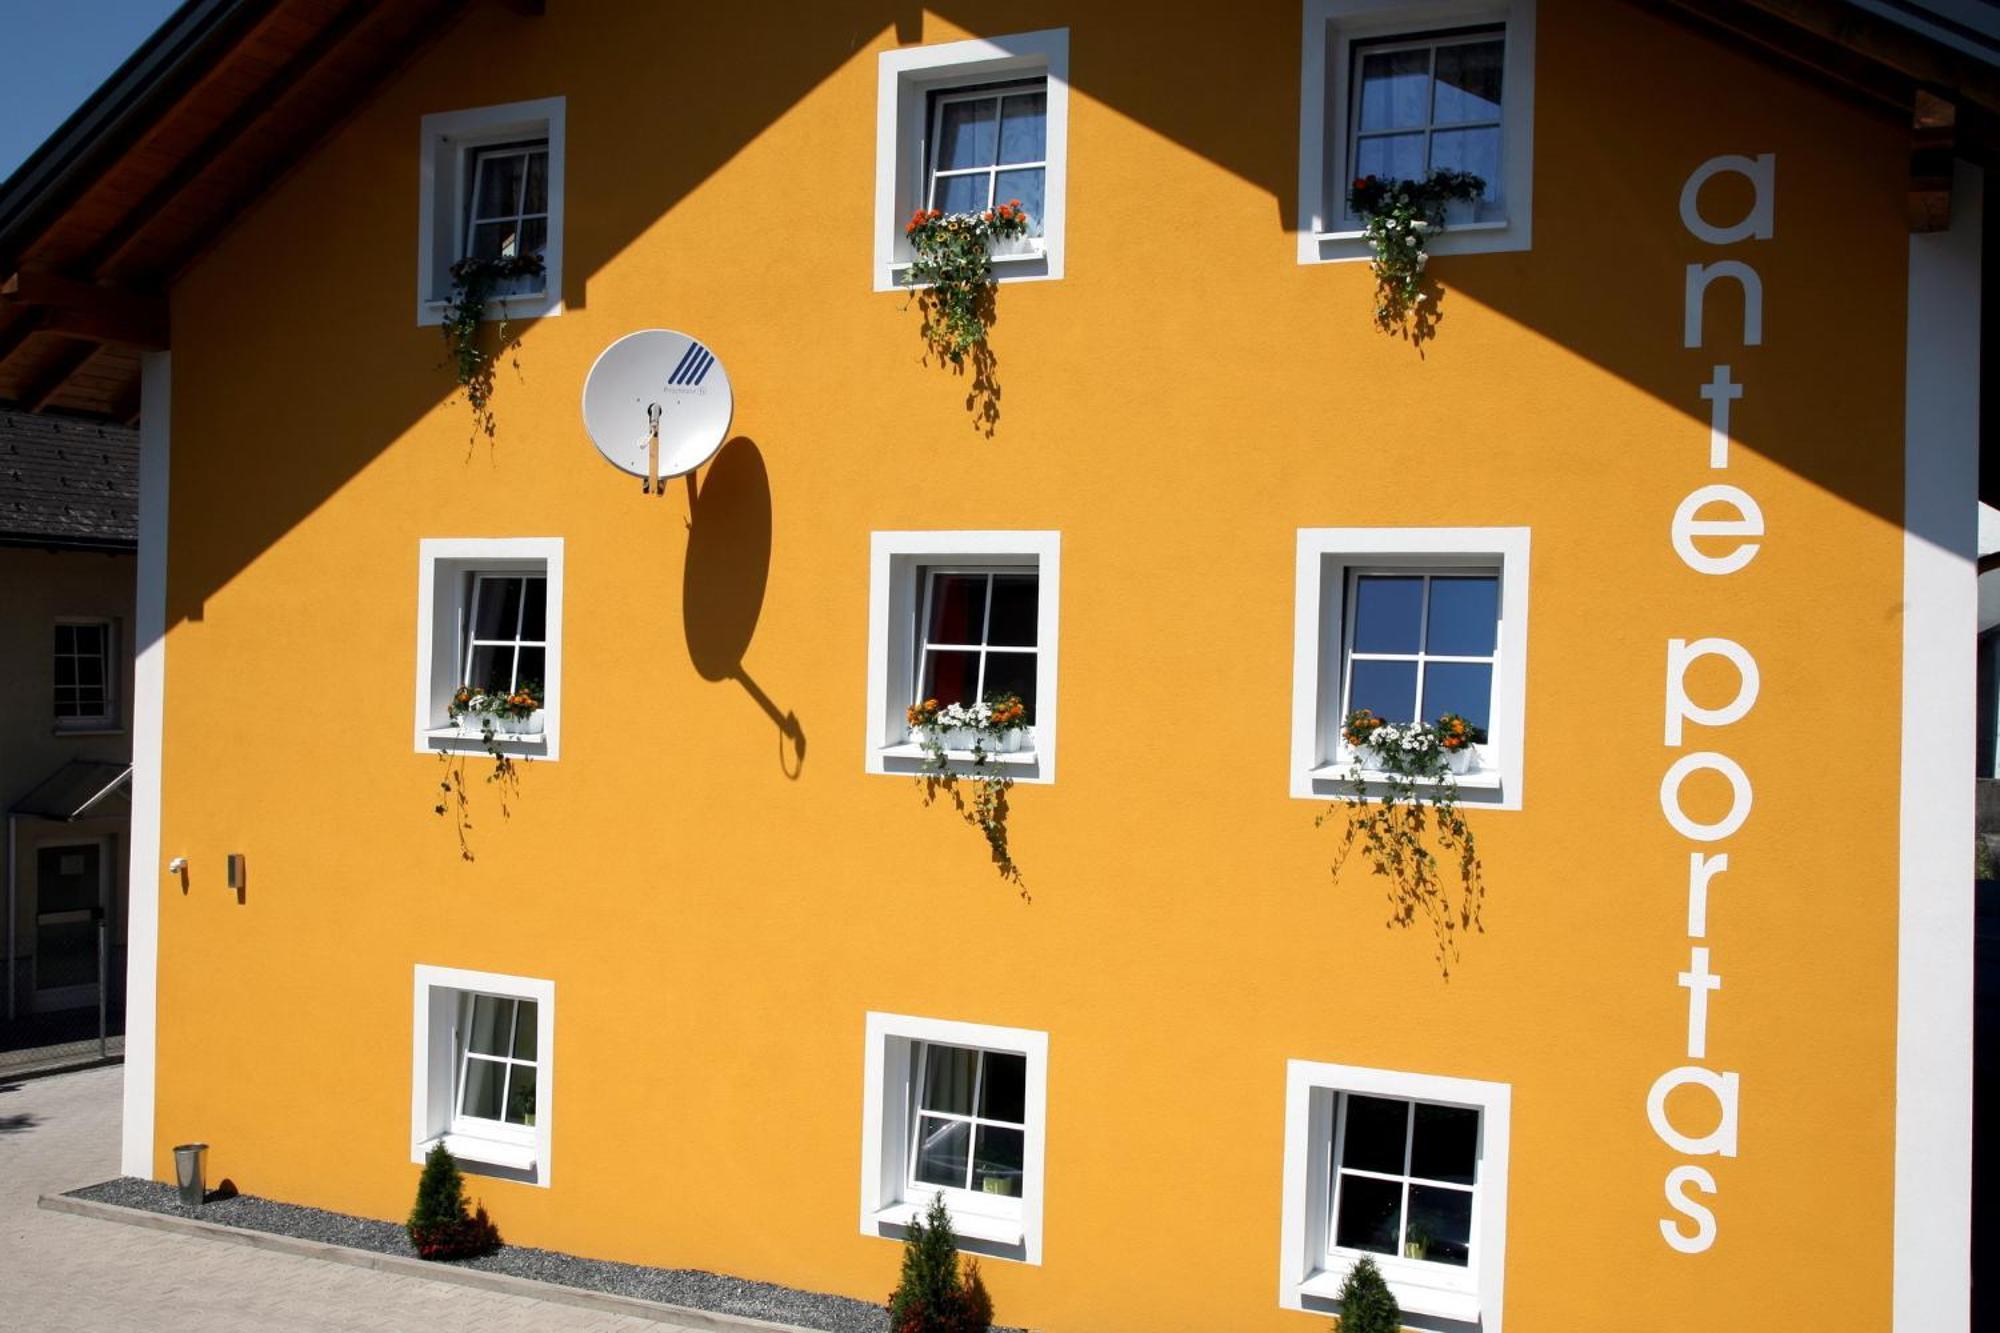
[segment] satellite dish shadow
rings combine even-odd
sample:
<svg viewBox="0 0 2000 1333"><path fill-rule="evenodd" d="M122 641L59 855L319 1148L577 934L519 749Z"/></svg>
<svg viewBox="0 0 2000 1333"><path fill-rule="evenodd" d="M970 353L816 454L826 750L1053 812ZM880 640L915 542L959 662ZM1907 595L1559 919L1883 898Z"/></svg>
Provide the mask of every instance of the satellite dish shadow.
<svg viewBox="0 0 2000 1333"><path fill-rule="evenodd" d="M691 515L682 599L685 636L693 665L705 680L738 682L778 728L780 767L790 779L800 776L806 751L806 736L795 714L779 708L742 666L755 632L768 580L773 526L768 475L760 452L752 440L739 436L727 441L709 465L698 487L693 474L688 475Z"/></svg>

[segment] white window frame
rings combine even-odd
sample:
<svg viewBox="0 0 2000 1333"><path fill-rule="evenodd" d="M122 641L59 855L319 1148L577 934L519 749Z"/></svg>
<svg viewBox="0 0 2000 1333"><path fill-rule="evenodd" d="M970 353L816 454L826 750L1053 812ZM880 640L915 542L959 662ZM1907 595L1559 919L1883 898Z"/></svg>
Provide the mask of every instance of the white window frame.
<svg viewBox="0 0 2000 1333"><path fill-rule="evenodd" d="M564 162L565 98L555 97L423 116L421 123L417 324L434 326L442 322L452 264L463 254L470 200L472 155L478 149L546 139L548 155L548 232L541 285L537 290L495 297L488 305L489 318L523 319L553 316L563 313Z"/></svg>
<svg viewBox="0 0 2000 1333"><path fill-rule="evenodd" d="M1279 1299L1283 1309L1336 1313L1339 1289L1360 1253L1330 1246L1332 1175L1337 1162L1337 1094L1349 1093L1476 1109L1481 1113L1478 1179L1474 1200L1472 1265L1466 1269L1391 1255L1372 1255L1404 1312L1425 1321L1450 1321L1449 1327L1477 1326L1481 1333L1502 1333L1508 1173L1511 1131L1511 1085L1501 1083L1293 1059L1287 1065Z"/></svg>
<svg viewBox="0 0 2000 1333"><path fill-rule="evenodd" d="M1295 642L1290 791L1295 798L1333 800L1351 793L1351 753L1341 738L1351 628L1346 603L1352 573L1436 573L1495 572L1499 575L1500 624L1494 657L1492 713L1476 771L1454 778L1463 805L1518 810L1522 802L1525 732L1525 686L1528 648L1529 528L1300 528L1298 534L1295 586Z"/></svg>
<svg viewBox="0 0 2000 1333"><path fill-rule="evenodd" d="M905 236L905 224L915 209L929 197L930 94L994 83L1046 79L1047 91L1044 216L1035 220L1041 233L993 255L993 271L998 282L1062 278L1064 271L1068 113L1069 29L1060 28L1013 35L903 48L884 52L879 56L873 270L874 291L899 290L914 255Z"/></svg>
<svg viewBox="0 0 2000 1333"><path fill-rule="evenodd" d="M899 1239L912 1219L919 1219L935 1194L944 1194L954 1230L978 1254L1039 1265L1041 1261L1046 1142L1048 1036L1047 1032L870 1011L866 1014L860 1231L866 1236ZM1018 1199L913 1183L911 1167L918 1053L928 1045L951 1045L1026 1057L1022 1191Z"/></svg>
<svg viewBox="0 0 2000 1333"><path fill-rule="evenodd" d="M1364 261L1372 257L1359 222L1347 214L1345 199L1351 164L1354 45L1405 38L1417 43L1442 30L1497 24L1504 26L1500 199L1483 207L1474 220L1451 224L1426 246L1436 256L1529 250L1532 240L1535 0L1303 0L1299 190L1296 228L1299 264Z"/></svg>
<svg viewBox="0 0 2000 1333"><path fill-rule="evenodd" d="M1000 772L1022 783L1054 782L1057 738L1058 632L1060 597L1060 533L1056 531L879 531L871 534L868 675L864 768L874 774L913 775L923 773L926 755L921 745L909 739L906 712L917 691L925 571L949 567L965 571L1032 568L1038 573L1035 718L1031 746L1019 752L987 756L988 771ZM948 759L955 772L973 772L968 753L953 752Z"/></svg>
<svg viewBox="0 0 2000 1333"><path fill-rule="evenodd" d="M122 674L119 641L119 624L115 618L99 616L56 616L52 622L50 670L52 674L49 700L54 731L66 735L118 733L121 729L120 678ZM71 717L53 716L55 706L53 678L55 653L53 646L54 629L61 626L76 627L102 627L104 631L104 651L103 674L105 711L99 715Z"/></svg>
<svg viewBox="0 0 2000 1333"><path fill-rule="evenodd" d="M411 1108L411 1161L420 1163L431 1147L441 1141L460 1161L545 1188L550 1185L554 1087L555 982L548 980L417 963L414 972ZM468 995L482 995L535 1002L537 1010L536 1124L517 1126L458 1115L463 1052L458 1034Z"/></svg>
<svg viewBox="0 0 2000 1333"><path fill-rule="evenodd" d="M553 761L560 757L563 570L563 538L429 538L420 540L417 603L414 745L418 753L486 754L488 738L470 735L451 723L447 709L467 666L470 600L477 574L538 574L547 577L547 600L542 732L530 735L495 735L490 742L510 754Z"/></svg>

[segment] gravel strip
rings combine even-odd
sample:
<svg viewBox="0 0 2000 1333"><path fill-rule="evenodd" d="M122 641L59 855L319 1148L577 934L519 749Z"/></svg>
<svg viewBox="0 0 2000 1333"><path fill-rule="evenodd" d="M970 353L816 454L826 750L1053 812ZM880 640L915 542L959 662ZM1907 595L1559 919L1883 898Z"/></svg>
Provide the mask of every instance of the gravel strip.
<svg viewBox="0 0 2000 1333"><path fill-rule="evenodd" d="M883 1307L847 1298L813 1293L695 1270L662 1269L583 1258L560 1253L511 1245L488 1257L453 1261L455 1265L600 1292L801 1326L831 1333L885 1333L890 1327ZM70 1197L388 1254L415 1257L402 1225L243 1195L211 1201L197 1210L180 1205L175 1188L164 1183L125 1177L68 1192Z"/></svg>

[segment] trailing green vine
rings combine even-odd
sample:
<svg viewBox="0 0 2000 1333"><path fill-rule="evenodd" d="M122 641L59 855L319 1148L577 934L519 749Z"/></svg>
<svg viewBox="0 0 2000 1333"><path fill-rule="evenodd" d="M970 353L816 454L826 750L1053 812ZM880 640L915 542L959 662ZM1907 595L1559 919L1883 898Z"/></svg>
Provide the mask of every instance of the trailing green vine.
<svg viewBox="0 0 2000 1333"><path fill-rule="evenodd" d="M985 340L992 296L991 242L1021 237L1029 230L1029 217L1016 199L980 212L946 214L939 210L917 210L905 230L915 256L907 274L923 313L923 334L935 352L955 366L962 365L968 353Z"/></svg>
<svg viewBox="0 0 2000 1333"><path fill-rule="evenodd" d="M451 723L461 731L475 730L494 767L484 780L495 787L502 818L511 816L509 798L519 793L519 771L514 757L500 746L499 737L539 734L544 695L539 684L529 683L510 693L491 693L479 687L460 686L447 708ZM472 829L465 751L448 749L439 753L442 772L439 799L433 810L438 817L452 816L463 861L475 860L467 833Z"/></svg>
<svg viewBox="0 0 2000 1333"><path fill-rule="evenodd" d="M1372 250L1371 270L1377 282L1375 321L1385 330L1402 328L1414 319L1418 336L1427 336L1436 312L1423 309L1431 294L1424 290L1428 237L1444 230L1446 207L1453 201L1474 201L1484 194L1486 182L1476 174L1448 169L1433 169L1421 182L1367 175L1353 180L1347 197L1350 211L1364 220L1364 236Z"/></svg>
<svg viewBox="0 0 2000 1333"><path fill-rule="evenodd" d="M1020 887L1022 875L1011 854L1008 830L1008 798L1015 780L990 766L997 755L1019 751L1030 739L1026 707L1018 696L1008 693L982 704L942 706L933 698L911 706L906 713L911 732L925 754L922 775L926 804L934 802L940 792L948 795L958 813L984 836L992 859L1001 876ZM973 792L969 801L959 790L961 776L955 764L968 769ZM953 751L965 756L954 761Z"/></svg>
<svg viewBox="0 0 2000 1333"><path fill-rule="evenodd" d="M527 254L482 258L466 257L450 268L451 288L442 313L442 334L456 371L457 382L466 394L474 415L475 432L492 438L498 423L490 408L494 385L494 366L499 353L508 347L508 326L503 307L490 351L481 336L487 308L502 283L516 278L543 274L544 267L541 255Z"/></svg>
<svg viewBox="0 0 2000 1333"><path fill-rule="evenodd" d="M1447 977L1458 958L1461 932L1480 929L1485 884L1475 834L1460 808L1456 777L1477 761L1476 745L1484 734L1461 715L1446 714L1434 725L1388 723L1365 708L1348 714L1341 734L1354 753L1347 777L1351 790L1315 820L1320 825L1341 814L1346 824L1333 869L1336 877L1358 845L1374 873L1388 881L1392 925L1409 928L1421 914L1432 930L1438 963ZM1446 859L1456 864L1447 872Z"/></svg>

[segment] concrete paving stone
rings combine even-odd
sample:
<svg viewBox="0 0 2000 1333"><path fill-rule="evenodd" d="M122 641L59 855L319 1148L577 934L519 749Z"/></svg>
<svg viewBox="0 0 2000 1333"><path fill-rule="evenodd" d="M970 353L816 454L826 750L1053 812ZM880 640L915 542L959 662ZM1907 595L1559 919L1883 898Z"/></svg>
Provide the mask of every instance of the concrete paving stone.
<svg viewBox="0 0 2000 1333"><path fill-rule="evenodd" d="M40 1210L36 1199L118 1175L122 1066L29 1080L0 1079L0 1326L14 1333L277 1333L410 1333L414 1330L464 1330L475 1333L693 1333L679 1326L334 1264L201 1238L130 1227Z"/></svg>

